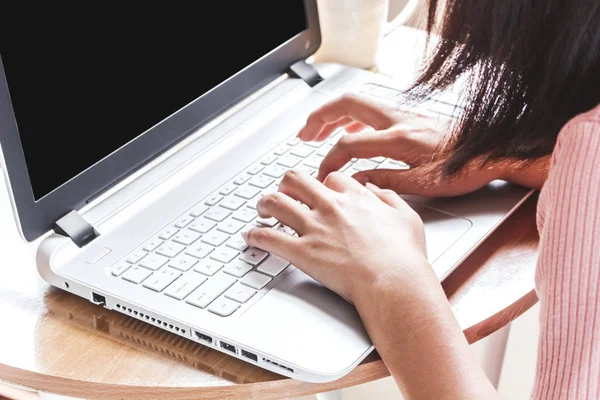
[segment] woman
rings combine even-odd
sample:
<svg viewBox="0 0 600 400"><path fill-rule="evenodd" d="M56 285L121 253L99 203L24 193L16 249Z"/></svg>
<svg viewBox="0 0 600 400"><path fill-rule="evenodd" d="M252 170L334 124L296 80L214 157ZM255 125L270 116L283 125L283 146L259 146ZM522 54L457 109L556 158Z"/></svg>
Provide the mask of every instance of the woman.
<svg viewBox="0 0 600 400"><path fill-rule="evenodd" d="M248 243L284 257L356 306L371 338L407 399L479 399L499 397L473 356L427 258L422 221L395 192L434 196L452 196L470 192L497 178L542 190L538 206L538 226L541 238L535 285L541 304L539 356L533 399L600 399L600 3L596 0L453 0L447 4L440 31L443 38L426 70L408 94L414 100L450 85L466 71L473 76L466 99L466 111L453 129L443 122L396 111L359 97L345 96L313 112L298 136L303 140L322 140L339 127L355 133L344 136L323 161L317 180L298 173L286 174L277 193L262 198L257 205L260 216L273 216L299 233L297 238L276 230L254 229L246 234ZM352 178L336 171L350 159L383 156L408 162L413 168L401 171L363 171ZM437 0L430 0L429 30L436 18ZM366 126L374 128L374 133L361 130Z"/></svg>

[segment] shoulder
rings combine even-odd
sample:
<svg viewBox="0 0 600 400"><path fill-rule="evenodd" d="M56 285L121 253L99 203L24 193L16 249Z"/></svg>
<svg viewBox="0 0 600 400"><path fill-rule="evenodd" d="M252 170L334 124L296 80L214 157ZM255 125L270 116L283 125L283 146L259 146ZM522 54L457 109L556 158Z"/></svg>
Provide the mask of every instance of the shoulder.
<svg viewBox="0 0 600 400"><path fill-rule="evenodd" d="M600 149L600 105L584 113L578 115L571 119L561 130L558 136L556 145L553 154L552 166L565 158L580 157L594 153Z"/></svg>

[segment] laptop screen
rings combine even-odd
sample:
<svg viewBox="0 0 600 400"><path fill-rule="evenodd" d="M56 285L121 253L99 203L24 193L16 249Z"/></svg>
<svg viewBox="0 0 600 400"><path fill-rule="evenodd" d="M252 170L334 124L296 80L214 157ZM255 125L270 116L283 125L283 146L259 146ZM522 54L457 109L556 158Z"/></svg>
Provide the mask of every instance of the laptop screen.
<svg viewBox="0 0 600 400"><path fill-rule="evenodd" d="M306 29L307 24L302 0L282 2L276 1L246 2L221 1L188 5L161 3L155 7L145 2L143 8L128 10L118 6L101 5L64 10L53 7L49 13L27 9L0 13L0 52L35 199L39 199L185 106L228 78Z"/></svg>

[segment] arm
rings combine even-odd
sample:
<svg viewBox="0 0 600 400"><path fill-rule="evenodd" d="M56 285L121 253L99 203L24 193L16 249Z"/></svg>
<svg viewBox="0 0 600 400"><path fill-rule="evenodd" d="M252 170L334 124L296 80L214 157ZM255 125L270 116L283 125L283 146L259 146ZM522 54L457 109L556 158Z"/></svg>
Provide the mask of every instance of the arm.
<svg viewBox="0 0 600 400"><path fill-rule="evenodd" d="M561 132L552 168L540 199L539 209L544 218L536 276L536 289L541 305L539 346L536 376L532 398L541 400L564 399L600 399L600 136L600 122L588 120L570 124Z"/></svg>
<svg viewBox="0 0 600 400"><path fill-rule="evenodd" d="M407 275L390 278L358 296L357 308L373 342L387 367L396 381L406 399L500 399L498 394L483 372L451 310L444 293L435 276L412 280L418 285L410 290L396 288L406 286ZM417 274L434 274L426 260L415 261L414 269Z"/></svg>

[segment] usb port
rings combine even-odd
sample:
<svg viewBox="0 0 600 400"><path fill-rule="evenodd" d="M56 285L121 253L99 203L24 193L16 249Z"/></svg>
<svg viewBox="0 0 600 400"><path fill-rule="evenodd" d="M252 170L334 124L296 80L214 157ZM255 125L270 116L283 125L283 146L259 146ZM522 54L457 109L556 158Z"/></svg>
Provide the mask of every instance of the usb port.
<svg viewBox="0 0 600 400"><path fill-rule="evenodd" d="M197 331L195 331L195 334L197 338L203 341L210 343L212 343L212 337L209 336L201 333Z"/></svg>
<svg viewBox="0 0 600 400"><path fill-rule="evenodd" d="M106 300L105 297L98 294L92 292L92 301L96 304L100 305L104 305L106 304Z"/></svg>
<svg viewBox="0 0 600 400"><path fill-rule="evenodd" d="M258 361L258 359L257 355L242 349L241 351L241 355L252 360L256 362Z"/></svg>
<svg viewBox="0 0 600 400"><path fill-rule="evenodd" d="M220 347L231 352L235 354L236 353L236 349L235 346L229 344L225 342L221 341L220 343Z"/></svg>

